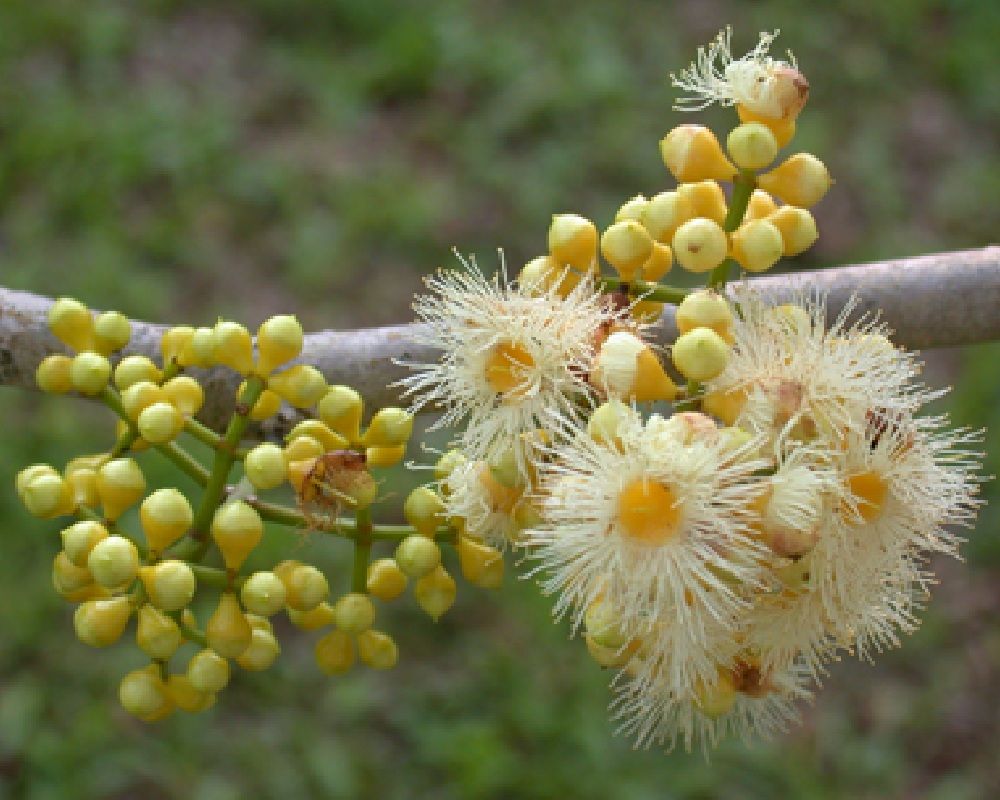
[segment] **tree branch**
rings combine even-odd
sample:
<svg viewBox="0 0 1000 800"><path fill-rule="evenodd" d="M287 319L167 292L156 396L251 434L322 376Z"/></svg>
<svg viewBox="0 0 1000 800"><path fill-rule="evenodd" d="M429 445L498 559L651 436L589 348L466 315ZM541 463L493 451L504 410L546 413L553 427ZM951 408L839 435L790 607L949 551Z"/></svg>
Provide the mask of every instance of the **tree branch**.
<svg viewBox="0 0 1000 800"><path fill-rule="evenodd" d="M881 310L882 318L896 331L895 341L910 348L952 346L1000 339L1000 245L978 249L751 279L754 285L778 299L799 288L827 290L831 312L836 314L853 293L860 295L863 311ZM429 361L437 357L431 349L414 344L410 336L411 324L347 331L323 331L307 335L300 361L318 366L330 383L353 385L373 407L400 402L398 392L389 385L406 374L406 369L397 365L395 360ZM43 357L66 349L47 330L46 317L52 299L20 291L0 288L0 384L35 389L34 372ZM217 430L229 416L238 377L232 371L220 368L206 371L192 370L205 385L206 403L198 418ZM159 339L166 326L136 321L127 353L141 353L159 360ZM670 342L677 334L670 305L655 330L660 342ZM262 434L273 435L286 429L295 412L289 412L268 423Z"/></svg>

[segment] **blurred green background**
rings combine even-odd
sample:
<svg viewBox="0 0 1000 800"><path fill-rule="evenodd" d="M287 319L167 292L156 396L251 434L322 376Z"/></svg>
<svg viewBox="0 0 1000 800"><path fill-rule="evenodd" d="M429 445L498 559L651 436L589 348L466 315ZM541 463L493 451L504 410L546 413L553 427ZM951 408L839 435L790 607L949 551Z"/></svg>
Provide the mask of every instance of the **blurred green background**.
<svg viewBox="0 0 1000 800"><path fill-rule="evenodd" d="M1000 227L1000 85L997 56L1000 7L994 0L847 0L834 4L707 2L415 2L296 0L93 2L11 0L0 5L0 284L50 294L67 294L144 319L209 324L221 313L255 325L271 313L295 311L310 330L405 321L421 275L451 260L452 245L494 264L497 245L515 266L542 252L549 214L573 210L605 223L625 198L670 187L655 143L677 121L667 78L724 24L733 23L739 51L754 45L757 30L779 28L814 87L796 144L826 160L838 183L815 211L822 237L800 266L826 265L985 245ZM58 525L30 519L6 491L0 493L0 797L74 798L409 797L458 798L981 798L1000 795L1000 624L999 507L985 509L960 562L938 564L943 580L919 632L875 664L838 663L801 727L775 742L725 746L707 764L697 755L632 752L606 719L606 677L549 617L548 604L526 580L490 594L461 585L457 607L435 627L407 599L389 609L386 624L401 644L402 664L392 673L323 678L311 662L312 636L289 631L278 667L261 675L241 674L211 713L148 726L128 718L116 703L117 679L141 660L130 644L93 652L74 640L68 609L48 585ZM8 488L19 465L107 447L111 421L84 403L0 390L4 434L0 480ZM961 424L1000 428L1000 345L929 354L931 378L956 385L947 408ZM270 546L273 554L296 552L334 570L346 554L334 544L283 534ZM170 480L172 474L150 456L151 480ZM733 114L716 111L707 122L723 132ZM995 445L986 472L1000 470Z"/></svg>

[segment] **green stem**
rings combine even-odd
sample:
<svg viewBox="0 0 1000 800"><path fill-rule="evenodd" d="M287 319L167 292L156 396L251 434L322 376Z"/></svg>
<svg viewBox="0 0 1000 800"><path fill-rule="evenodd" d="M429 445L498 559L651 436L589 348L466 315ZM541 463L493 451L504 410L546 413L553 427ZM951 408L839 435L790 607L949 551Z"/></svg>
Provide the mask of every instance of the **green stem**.
<svg viewBox="0 0 1000 800"><path fill-rule="evenodd" d="M631 297L640 297L644 300L663 302L676 305L680 303L692 290L639 280L624 281L619 278L603 277L598 280L598 287L600 291L606 292L618 290L623 290Z"/></svg>
<svg viewBox="0 0 1000 800"><path fill-rule="evenodd" d="M723 229L728 233L735 231L743 221L751 197L756 185L756 173L752 170L742 169L733 181L733 194L726 218L723 223ZM718 289L724 286L728 279L730 265L736 264L733 259L727 258L709 274L708 287Z"/></svg>
<svg viewBox="0 0 1000 800"><path fill-rule="evenodd" d="M183 471L203 487L207 484L210 476L208 470L180 445L172 441L156 446L156 449L164 455Z"/></svg>
<svg viewBox="0 0 1000 800"><path fill-rule="evenodd" d="M184 423L185 431L201 442L213 449L217 449L222 441L222 436L193 417L186 417Z"/></svg>
<svg viewBox="0 0 1000 800"><path fill-rule="evenodd" d="M353 592L365 592L367 584L367 574L372 548L372 526L370 509L366 508L357 510L354 531L354 558L352 571L351 588Z"/></svg>
<svg viewBox="0 0 1000 800"><path fill-rule="evenodd" d="M225 570L206 566L198 564L189 564L190 567L198 582L212 587L224 590L237 589L245 582L245 578L237 576L231 581L229 573Z"/></svg>
<svg viewBox="0 0 1000 800"><path fill-rule="evenodd" d="M187 625L183 620L182 611L170 612L170 615L176 622L185 638L203 647L208 646L206 637L204 633Z"/></svg>

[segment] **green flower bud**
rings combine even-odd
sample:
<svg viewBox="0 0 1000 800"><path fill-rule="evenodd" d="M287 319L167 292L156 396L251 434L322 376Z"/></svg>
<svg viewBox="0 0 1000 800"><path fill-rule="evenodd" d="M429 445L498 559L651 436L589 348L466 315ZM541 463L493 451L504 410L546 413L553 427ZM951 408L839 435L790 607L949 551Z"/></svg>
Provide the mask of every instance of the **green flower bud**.
<svg viewBox="0 0 1000 800"><path fill-rule="evenodd" d="M774 133L766 126L758 122L747 122L736 127L729 134L727 138L727 149L735 164L742 169L757 170L765 168L773 162L777 155L779 148Z"/></svg>
<svg viewBox="0 0 1000 800"><path fill-rule="evenodd" d="M398 649L394 641L388 634L379 631L367 630L358 636L357 644L358 648L358 653L363 663L374 669L390 669L398 663Z"/></svg>
<svg viewBox="0 0 1000 800"><path fill-rule="evenodd" d="M608 603L601 601L595 601L590 604L585 613L584 622L588 636L597 644L603 647L616 650L625 645L628 639L620 627L620 617Z"/></svg>
<svg viewBox="0 0 1000 800"><path fill-rule="evenodd" d="M192 687L198 691L206 693L215 693L225 688L230 678L230 667L227 660L211 649L207 648L195 654L189 662L186 675Z"/></svg>
<svg viewBox="0 0 1000 800"><path fill-rule="evenodd" d="M89 351L85 351L77 354L72 360L70 367L70 377L73 388L85 395L95 395L101 392L106 386L111 375L111 364L105 356Z"/></svg>
<svg viewBox="0 0 1000 800"><path fill-rule="evenodd" d="M85 565L75 565L64 551L60 551L54 559L52 569L52 583L57 592L62 595L72 594L93 584L93 577Z"/></svg>
<svg viewBox="0 0 1000 800"><path fill-rule="evenodd" d="M72 378L72 359L64 355L49 355L41 361L36 371L35 377L37 386L41 391L54 394L63 394L74 388Z"/></svg>
<svg viewBox="0 0 1000 800"><path fill-rule="evenodd" d="M63 297L55 301L48 311L48 325L50 330L58 339L71 348L77 351L89 350L93 345L94 324L92 315L87 307L75 299Z"/></svg>
<svg viewBox="0 0 1000 800"><path fill-rule="evenodd" d="M420 534L416 534L405 538L398 546L395 552L395 559L400 569L406 576L416 579L422 578L432 571L440 564L441 556L440 548L433 540Z"/></svg>
<svg viewBox="0 0 1000 800"><path fill-rule="evenodd" d="M720 224L714 220L703 217L697 217L681 224L674 234L672 246L675 257L682 266L692 272L705 272L715 268L726 258L728 250L728 240Z"/></svg>
<svg viewBox="0 0 1000 800"><path fill-rule="evenodd" d="M96 349L102 354L108 355L127 346L131 336L131 327L129 319L118 311L107 311L98 315L94 321L94 340Z"/></svg>
<svg viewBox="0 0 1000 800"><path fill-rule="evenodd" d="M287 478L287 467L283 451L275 443L265 442L251 449L247 454L244 461L244 469L247 477L256 489L263 490L272 489L282 484Z"/></svg>
<svg viewBox="0 0 1000 800"><path fill-rule="evenodd" d="M169 401L161 386L149 381L141 380L132 384L122 391L121 396L122 405L126 413L131 420L136 421L143 410L156 403L165 403Z"/></svg>
<svg viewBox="0 0 1000 800"><path fill-rule="evenodd" d="M170 675L167 681L167 692L176 707L188 713L197 713L205 710L214 704L214 694L205 693L194 688L187 675Z"/></svg>
<svg viewBox="0 0 1000 800"><path fill-rule="evenodd" d="M36 464L24 468L17 473L15 482L16 490L19 495L23 495L27 487L34 479L43 475L48 475L60 477L58 472L50 465L46 464Z"/></svg>
<svg viewBox="0 0 1000 800"><path fill-rule="evenodd" d="M266 571L260 571L252 574L244 583L241 589L241 599L245 608L252 613L266 617L276 613L285 607L286 597L285 585L274 572Z"/></svg>
<svg viewBox="0 0 1000 800"><path fill-rule="evenodd" d="M308 611L300 611L290 608L286 610L290 621L298 628L305 631L314 631L334 624L335 620L334 609L328 602L322 602Z"/></svg>
<svg viewBox="0 0 1000 800"><path fill-rule="evenodd" d="M370 628L374 621L375 613L374 606L367 595L356 592L352 592L341 597L333 607L334 616L337 627L349 634L358 634Z"/></svg>
<svg viewBox="0 0 1000 800"><path fill-rule="evenodd" d="M605 258L624 280L632 280L653 252L653 240L642 224L632 218L616 222L607 228L601 238L601 251Z"/></svg>
<svg viewBox="0 0 1000 800"><path fill-rule="evenodd" d="M295 316L288 315L279 315L270 318L263 323L258 330L257 337L258 357L257 370L260 375L268 375L278 366L297 357L302 349L304 337L301 325Z"/></svg>
<svg viewBox="0 0 1000 800"><path fill-rule="evenodd" d="M191 334L184 343L177 356L177 362L183 366L207 368L215 365L215 341L213 329L206 327L197 327Z"/></svg>

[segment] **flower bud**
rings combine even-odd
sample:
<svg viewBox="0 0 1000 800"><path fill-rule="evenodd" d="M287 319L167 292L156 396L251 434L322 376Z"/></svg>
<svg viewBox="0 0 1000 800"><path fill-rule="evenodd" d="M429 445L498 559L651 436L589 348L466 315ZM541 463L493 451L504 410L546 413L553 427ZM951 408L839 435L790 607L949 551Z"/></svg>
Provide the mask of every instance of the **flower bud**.
<svg viewBox="0 0 1000 800"><path fill-rule="evenodd" d="M86 567L86 562L82 565L78 565L73 562L65 551L60 551L53 560L52 571L52 580L53 586L59 594L64 595L72 594L93 584L93 577Z"/></svg>
<svg viewBox="0 0 1000 800"><path fill-rule="evenodd" d="M137 463L129 458L119 458L107 462L97 471L97 489L103 508L105 517L114 521L128 508L140 500L145 493L146 483L142 472Z"/></svg>
<svg viewBox="0 0 1000 800"><path fill-rule="evenodd" d="M725 181L732 180L736 173L736 169L726 157L714 133L704 126L691 124L684 124L674 128L660 141L660 152L664 163L680 184L707 179Z"/></svg>
<svg viewBox="0 0 1000 800"><path fill-rule="evenodd" d="M807 153L800 153L792 156L775 169L757 177L760 188L775 195L788 204L806 209L817 203L826 193L833 182L825 165L816 157Z"/></svg>
<svg viewBox="0 0 1000 800"><path fill-rule="evenodd" d="M396 447L407 443L412 433L414 420L413 415L399 408L393 407L387 407L379 410L371 420L362 440L367 447Z"/></svg>
<svg viewBox="0 0 1000 800"><path fill-rule="evenodd" d="M757 122L750 122L739 125L730 132L727 138L727 150L735 163L740 169L756 170L763 169L772 163L778 154L778 144L773 132L766 126Z"/></svg>
<svg viewBox="0 0 1000 800"><path fill-rule="evenodd" d="M137 421L137 427L142 437L152 444L163 444L175 438L183 428L184 422L180 412L171 404L166 402L157 402L148 406L140 412Z"/></svg>
<svg viewBox="0 0 1000 800"><path fill-rule="evenodd" d="M735 704L737 693L735 685L729 671L719 670L718 679L714 684L708 685L701 681L697 681L695 685L695 706L706 716L713 719L720 717L729 712Z"/></svg>
<svg viewBox="0 0 1000 800"><path fill-rule="evenodd" d="M95 395L101 392L106 386L111 375L111 364L105 356L89 351L83 351L73 357L70 367L70 378L73 388L85 395Z"/></svg>
<svg viewBox="0 0 1000 800"><path fill-rule="evenodd" d="M74 497L70 484L61 476L54 472L40 472L27 482L20 494L20 498L30 514L34 516L46 519L72 513L75 507Z"/></svg>
<svg viewBox="0 0 1000 800"><path fill-rule="evenodd" d="M655 241L649 257L643 265L640 272L640 277L644 280L652 282L658 281L670 271L673 263L673 256L672 249L667 245Z"/></svg>
<svg viewBox="0 0 1000 800"><path fill-rule="evenodd" d="M521 289L532 296L541 296L550 290L557 279L562 269L556 260L550 255L537 257L526 263L518 275L517 282Z"/></svg>
<svg viewBox="0 0 1000 800"><path fill-rule="evenodd" d="M191 339L194 335L195 329L189 326L176 326L165 331L161 338L160 347L165 367L172 363L180 363L180 355L189 345Z"/></svg>
<svg viewBox="0 0 1000 800"><path fill-rule="evenodd" d="M714 330L707 328L696 328L678 337L673 346L671 352L674 365L683 376L689 380L700 381L710 380L720 374L728 362L730 349L728 344Z"/></svg>
<svg viewBox="0 0 1000 800"><path fill-rule="evenodd" d="M287 478L287 466L284 453L281 448L269 441L256 446L247 453L244 462L244 469L247 477L257 490L262 490L272 489L282 484Z"/></svg>
<svg viewBox="0 0 1000 800"><path fill-rule="evenodd" d="M737 104L736 107L739 118L742 123L758 122L769 128L774 135L779 148L785 147L795 135L796 129L796 122L794 116L778 119L754 112L742 104Z"/></svg>
<svg viewBox="0 0 1000 800"><path fill-rule="evenodd" d="M174 674L169 676L166 685L168 695L177 708L188 713L197 713L205 710L214 704L214 695L195 689L187 675Z"/></svg>
<svg viewBox="0 0 1000 800"><path fill-rule="evenodd" d="M607 447L613 447L623 453L624 447L621 437L621 432L629 427L630 422L637 417L636 411L616 398L599 406L592 414L587 424L587 432L594 441Z"/></svg>
<svg viewBox="0 0 1000 800"><path fill-rule="evenodd" d="M633 319L646 324L654 324L662 315L665 303L657 301L638 301L633 303L629 310L629 314Z"/></svg>
<svg viewBox="0 0 1000 800"><path fill-rule="evenodd" d="M201 386L195 379L188 376L177 376L163 384L163 391L168 401L183 415L188 417L193 416L200 410L204 402L204 392Z"/></svg>
<svg viewBox="0 0 1000 800"><path fill-rule="evenodd" d="M702 402L702 406L705 412L718 418L725 424L730 426L735 424L737 419L742 411L747 398L746 391L741 389L726 391L718 390L705 393Z"/></svg>
<svg viewBox="0 0 1000 800"><path fill-rule="evenodd" d="M778 209L777 205L769 194L759 189L755 189L751 195L744 217L743 222L749 222L756 219L762 219L766 218Z"/></svg>
<svg viewBox="0 0 1000 800"><path fill-rule="evenodd" d="M330 387L318 403L316 411L320 419L334 431L344 436L351 442L357 442L360 437L360 426L363 410L363 402L359 394L353 389L347 386L337 385Z"/></svg>
<svg viewBox="0 0 1000 800"><path fill-rule="evenodd" d="M97 543L109 536L105 527L96 521L88 520L83 520L68 526L61 531L61 538L65 555L71 563L78 567L86 567L89 553Z"/></svg>
<svg viewBox="0 0 1000 800"><path fill-rule="evenodd" d="M218 605L206 624L205 634L209 647L220 655L227 658L237 658L249 645L251 638L251 627L244 615L234 594L230 592L222 592Z"/></svg>
<svg viewBox="0 0 1000 800"><path fill-rule="evenodd" d="M595 362L594 379L610 393L622 398L642 402L651 402L657 400L673 400L677 391L676 386L666 373L655 355L645 343L633 334L625 331L615 331L602 345Z"/></svg>
<svg viewBox="0 0 1000 800"><path fill-rule="evenodd" d="M240 656L236 659L239 666L248 671L262 671L268 669L274 662L281 651L279 643L272 633L257 629L252 631L250 643Z"/></svg>
<svg viewBox="0 0 1000 800"><path fill-rule="evenodd" d="M268 389L264 389L259 396L250 413L250 418L254 421L263 421L277 414L281 406L281 397L276 393ZM242 383L238 391L242 394L245 384L246 383Z"/></svg>
<svg viewBox="0 0 1000 800"><path fill-rule="evenodd" d="M161 719L168 715L174 706L155 665L143 668L134 670L126 674L122 679L119 686L119 700L123 708L130 714L144 721L151 722Z"/></svg>
<svg viewBox="0 0 1000 800"><path fill-rule="evenodd" d="M271 376L268 381L268 387L292 405L299 408L307 408L317 403L326 394L327 386L325 379L320 371L313 366L299 364L279 373Z"/></svg>
<svg viewBox="0 0 1000 800"><path fill-rule="evenodd" d="M194 655L188 664L186 675L192 687L198 691L211 694L220 691L226 687L230 678L230 667L228 661L210 648L205 648Z"/></svg>
<svg viewBox="0 0 1000 800"><path fill-rule="evenodd" d="M672 241L674 233L680 225L695 216L694 210L689 199L685 198L677 191L661 192L652 197L644 209L640 220L644 227L655 240L663 244L668 244Z"/></svg>
<svg viewBox="0 0 1000 800"><path fill-rule="evenodd" d="M152 493L140 504L140 519L147 543L151 551L157 554L161 553L181 538L191 526L193 521L193 513L190 503L180 491L174 488L161 488Z"/></svg>
<svg viewBox="0 0 1000 800"><path fill-rule="evenodd" d="M783 239L777 227L767 220L755 220L741 226L732 234L731 247L732 256L742 267L753 272L762 272L774 265L781 257L784 247Z"/></svg>
<svg viewBox="0 0 1000 800"><path fill-rule="evenodd" d="M481 588L492 589L498 588L503 584L504 566L503 557L499 550L481 543L469 537L459 536L456 547L459 558L461 571L466 580L470 583Z"/></svg>
<svg viewBox="0 0 1000 800"><path fill-rule="evenodd" d="M219 320L213 330L213 339L215 359L217 363L230 368L242 375L247 376L253 369L253 349L251 337L246 327L236 322Z"/></svg>
<svg viewBox="0 0 1000 800"><path fill-rule="evenodd" d="M47 356L41 361L35 373L36 384L41 391L54 394L63 394L74 388L72 376L72 367L73 359L61 354Z"/></svg>
<svg viewBox="0 0 1000 800"><path fill-rule="evenodd" d="M139 576L149 599L158 608L165 611L177 611L188 605L193 597L196 589L196 582L193 572L187 563L177 560L164 560L152 566L147 566L139 568Z"/></svg>
<svg viewBox="0 0 1000 800"><path fill-rule="evenodd" d="M368 447L365 452L365 459L368 467L381 468L386 468L394 466L402 461L406 452L406 445L400 445L395 447Z"/></svg>
<svg viewBox="0 0 1000 800"><path fill-rule="evenodd" d="M284 584L286 591L286 605L290 608L301 611L309 611L321 603L329 595L329 586L326 578L320 570L311 565L298 564L287 570L276 569L275 572Z"/></svg>
<svg viewBox="0 0 1000 800"><path fill-rule="evenodd" d="M178 625L173 619L149 604L144 604L138 611L137 620L136 641L139 648L153 659L169 659L185 640Z"/></svg>
<svg viewBox="0 0 1000 800"><path fill-rule="evenodd" d="M74 299L63 297L55 301L49 309L47 317L50 331L62 342L76 351L85 351L92 348L94 327L92 315L86 306Z"/></svg>
<svg viewBox="0 0 1000 800"><path fill-rule="evenodd" d="M438 527L444 523L444 503L438 494L428 486L419 486L412 490L404 503L403 512L407 521L419 534L432 539Z"/></svg>
<svg viewBox="0 0 1000 800"><path fill-rule="evenodd" d="M94 321L94 345L98 352L104 355L108 355L127 346L131 336L131 327L129 319L118 311L107 311L98 315Z"/></svg>
<svg viewBox="0 0 1000 800"><path fill-rule="evenodd" d="M439 458L434 467L434 476L437 481L445 481L457 467L463 465L467 460L465 455L460 450L450 450L445 453Z"/></svg>
<svg viewBox="0 0 1000 800"><path fill-rule="evenodd" d="M589 271L595 263L598 240L597 228L590 220L575 214L555 214L552 219L548 232L548 244L550 253L561 267L568 266L585 273Z"/></svg>
<svg viewBox="0 0 1000 800"><path fill-rule="evenodd" d="M162 377L162 373L152 360L145 356L137 355L129 355L121 359L114 370L114 382L119 391L124 391L134 384L141 382L148 382L154 384L158 384Z"/></svg>
<svg viewBox="0 0 1000 800"><path fill-rule="evenodd" d="M620 275L623 280L632 280L652 254L653 241L646 229L638 222L631 219L616 222L606 229L601 238L601 251L604 257Z"/></svg>
<svg viewBox="0 0 1000 800"><path fill-rule="evenodd" d="M211 534L222 555L227 569L237 570L260 541L263 535L263 524L257 512L243 501L233 501L223 505L216 511L211 524Z"/></svg>
<svg viewBox="0 0 1000 800"><path fill-rule="evenodd" d="M46 475L60 477L59 473L50 465L46 464L36 464L24 468L17 473L15 481L16 490L19 495L23 495L28 485L37 478Z"/></svg>
<svg viewBox="0 0 1000 800"><path fill-rule="evenodd" d="M304 435L299 435L288 443L283 451L283 460L289 465L293 463L317 458L323 455L325 451L323 445L317 440L310 436Z"/></svg>
<svg viewBox="0 0 1000 800"><path fill-rule="evenodd" d="M726 258L728 251L728 243L726 235L721 226L715 221L701 216L683 223L675 232L672 246L674 254L682 266L692 272L704 272L714 269Z"/></svg>
<svg viewBox="0 0 1000 800"><path fill-rule="evenodd" d="M407 537L398 545L395 554L395 560L401 571L409 578L418 579L424 577L432 571L440 564L441 556L440 548L431 538L418 534Z"/></svg>
<svg viewBox="0 0 1000 800"><path fill-rule="evenodd" d="M367 630L358 636L357 646L360 659L370 668L383 670L392 668L398 663L398 649L394 641L388 634L379 631Z"/></svg>
<svg viewBox="0 0 1000 800"><path fill-rule="evenodd" d="M331 676L345 673L353 666L355 659L355 646L352 637L339 629L334 629L316 642L314 654L317 664L324 673Z"/></svg>
<svg viewBox="0 0 1000 800"><path fill-rule="evenodd" d="M122 391L121 398L122 405L126 413L131 420L136 421L143 410L156 403L166 403L168 398L161 387L149 381L137 381Z"/></svg>
<svg viewBox="0 0 1000 800"><path fill-rule="evenodd" d="M122 536L112 535L103 539L94 546L88 556L87 565L96 582L108 589L113 589L133 581L138 573L139 565L138 550L132 542Z"/></svg>
<svg viewBox="0 0 1000 800"><path fill-rule="evenodd" d="M103 647L114 643L120 638L127 625L132 609L128 598L123 596L105 599L87 601L78 606L74 614L74 628L77 636L83 643L93 647Z"/></svg>
<svg viewBox="0 0 1000 800"><path fill-rule="evenodd" d="M646 207L649 201L644 195L638 194L623 204L616 213L614 221L619 222L625 220L633 220L641 223L642 214Z"/></svg>
<svg viewBox="0 0 1000 800"><path fill-rule="evenodd" d="M206 327L197 327L184 343L177 356L177 363L183 366L207 368L215 365L215 341L213 329Z"/></svg>
<svg viewBox="0 0 1000 800"><path fill-rule="evenodd" d="M791 257L798 255L810 248L818 238L818 232L815 220L809 210L790 205L786 205L777 210L766 218L779 230L783 243L783 255Z"/></svg>
<svg viewBox="0 0 1000 800"><path fill-rule="evenodd" d="M634 652L632 648L611 648L603 646L597 643L591 635L586 634L584 638L589 653L596 663L602 667L607 668L618 668L624 666L629 660Z"/></svg>
<svg viewBox="0 0 1000 800"><path fill-rule="evenodd" d="M628 637L621 628L621 617L610 604L601 600L593 601L587 608L584 617L584 622L587 634L595 643L603 647L617 650L626 644Z"/></svg>
<svg viewBox="0 0 1000 800"><path fill-rule="evenodd" d="M305 631L314 631L334 624L335 620L334 608L329 603L324 601L308 611L300 611L290 608L286 609L290 621L298 628Z"/></svg>
<svg viewBox="0 0 1000 800"><path fill-rule="evenodd" d="M407 577L393 558L383 558L375 561L369 565L367 573L366 590L369 594L383 601L391 601L403 593L408 582Z"/></svg>
<svg viewBox="0 0 1000 800"><path fill-rule="evenodd" d="M92 508L97 506L100 502L96 486L96 471L92 469L78 469L72 472L67 471L66 480L70 488L75 507L86 506Z"/></svg>
<svg viewBox="0 0 1000 800"><path fill-rule="evenodd" d="M436 622L454 603L457 591L456 582L444 568L439 563L434 569L415 582L414 595L421 608Z"/></svg>
<svg viewBox="0 0 1000 800"><path fill-rule="evenodd" d="M251 613L266 617L276 613L285 607L286 597L285 585L274 572L266 571L260 571L252 574L244 583L241 589L241 599L244 606Z"/></svg>
<svg viewBox="0 0 1000 800"><path fill-rule="evenodd" d="M345 449L349 447L350 443L346 437L333 431L323 422L317 419L306 419L295 425L286 437L286 441L290 442L301 436L308 436L321 443L323 452Z"/></svg>
<svg viewBox="0 0 1000 800"><path fill-rule="evenodd" d="M682 334L700 327L712 329L724 339L730 339L733 316L728 302L724 296L712 289L703 289L692 292L678 305L675 318L678 331Z"/></svg>
<svg viewBox="0 0 1000 800"><path fill-rule="evenodd" d="M719 184L714 181L708 180L694 183L681 184L676 191L688 203L691 210L691 218L704 217L723 225L728 212L725 195Z"/></svg>
<svg viewBox="0 0 1000 800"><path fill-rule="evenodd" d="M257 370L260 375L268 375L277 367L299 356L301 352L304 339L303 330L297 318L291 315L277 315L266 320L258 329L257 338L258 355Z"/></svg>

